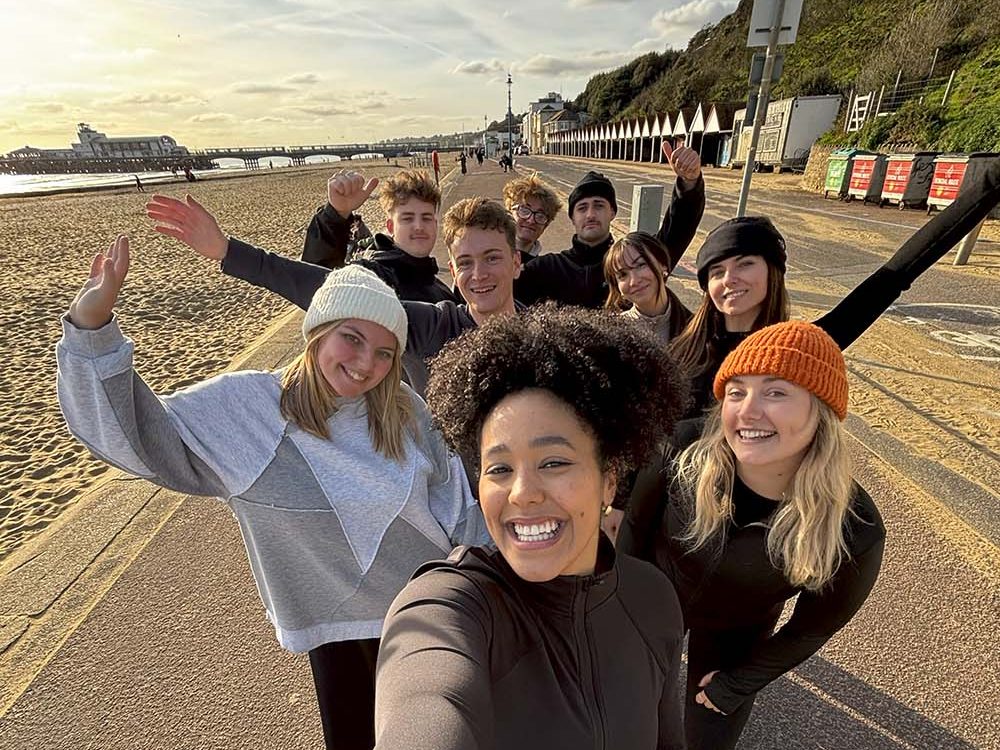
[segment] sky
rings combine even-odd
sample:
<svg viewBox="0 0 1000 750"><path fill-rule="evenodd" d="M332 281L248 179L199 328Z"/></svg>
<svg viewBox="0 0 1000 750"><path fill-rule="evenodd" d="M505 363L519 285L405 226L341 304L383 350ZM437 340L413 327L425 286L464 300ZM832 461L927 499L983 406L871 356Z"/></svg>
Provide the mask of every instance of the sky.
<svg viewBox="0 0 1000 750"><path fill-rule="evenodd" d="M684 49L693 33L735 10L736 0L558 0L485 3L478 0L102 0L15 0L0 5L0 22L6 31L0 50L0 154L26 145L66 149L76 138L76 123L85 122L110 136L170 135L189 148L367 142L396 137L472 131L507 114L507 71L513 78L512 99L515 114L552 90L574 99L592 75L618 66L649 50Z"/></svg>

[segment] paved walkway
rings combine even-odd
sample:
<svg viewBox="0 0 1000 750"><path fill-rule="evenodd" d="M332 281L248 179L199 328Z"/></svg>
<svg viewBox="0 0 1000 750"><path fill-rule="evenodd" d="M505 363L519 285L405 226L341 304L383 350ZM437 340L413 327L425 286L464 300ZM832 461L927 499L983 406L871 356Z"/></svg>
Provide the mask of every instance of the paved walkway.
<svg viewBox="0 0 1000 750"><path fill-rule="evenodd" d="M212 748L216 750L255 748L319 748L322 740L308 660L280 650L259 602L236 523L223 503L210 499L184 496L120 475L92 491L36 541L13 555L0 570L0 748L7 750ZM272 369L280 366L300 349L301 312L289 311L232 368ZM443 179L444 208L465 197L480 194L499 197L509 175L490 161L462 176L455 168ZM573 229L564 212L545 235L551 249L568 248ZM447 276L447 253L440 239L434 254Z"/></svg>

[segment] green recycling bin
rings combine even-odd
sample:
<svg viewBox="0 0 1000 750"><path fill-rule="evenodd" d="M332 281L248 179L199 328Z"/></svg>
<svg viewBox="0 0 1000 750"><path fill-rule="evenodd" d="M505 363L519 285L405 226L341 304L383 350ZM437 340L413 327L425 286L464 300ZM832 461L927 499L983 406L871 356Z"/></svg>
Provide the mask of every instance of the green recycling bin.
<svg viewBox="0 0 1000 750"><path fill-rule="evenodd" d="M865 155L873 153L855 148L835 149L830 155L824 189L824 197L828 197L830 193L834 193L838 198L843 199L847 197L848 193L854 158L859 155Z"/></svg>

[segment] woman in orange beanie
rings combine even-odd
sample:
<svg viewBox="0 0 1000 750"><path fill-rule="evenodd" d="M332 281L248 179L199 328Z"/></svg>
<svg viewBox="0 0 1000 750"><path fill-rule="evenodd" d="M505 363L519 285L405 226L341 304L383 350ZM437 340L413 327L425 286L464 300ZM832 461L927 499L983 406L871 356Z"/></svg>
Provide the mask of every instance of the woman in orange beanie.
<svg viewBox="0 0 1000 750"><path fill-rule="evenodd" d="M680 453L660 487L632 501L655 506L659 524L642 539L633 528L634 553L653 562L674 581L689 635L685 729L689 750L735 748L758 691L812 655L855 615L868 596L880 571L885 532L878 510L866 492L851 479L843 427L849 398L844 359L835 341L817 325L786 321L752 333L726 357L714 379L713 390L719 404L711 411L703 436ZM784 603L798 594L792 617L775 632Z"/></svg>

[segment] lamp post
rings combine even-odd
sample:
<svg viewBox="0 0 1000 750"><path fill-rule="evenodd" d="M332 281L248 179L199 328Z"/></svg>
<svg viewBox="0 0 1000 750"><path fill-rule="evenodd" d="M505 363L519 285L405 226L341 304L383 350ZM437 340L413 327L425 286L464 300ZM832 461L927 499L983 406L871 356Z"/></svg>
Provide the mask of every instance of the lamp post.
<svg viewBox="0 0 1000 750"><path fill-rule="evenodd" d="M508 111L507 115L508 131L508 154L512 156L512 118L511 95L511 90L512 80L509 72L507 77L508 97Z"/></svg>

